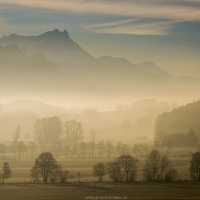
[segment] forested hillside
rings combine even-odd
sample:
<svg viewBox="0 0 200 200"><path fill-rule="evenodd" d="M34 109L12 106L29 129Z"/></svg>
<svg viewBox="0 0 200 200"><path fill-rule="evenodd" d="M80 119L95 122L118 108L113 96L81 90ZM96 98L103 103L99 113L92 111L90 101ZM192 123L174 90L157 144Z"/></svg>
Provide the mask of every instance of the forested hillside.
<svg viewBox="0 0 200 200"><path fill-rule="evenodd" d="M155 135L157 139L166 137L166 135L183 134L187 134L193 130L198 139L200 135L200 100L196 102L187 104L187 105L179 107L170 112L166 112L158 116L156 120L155 131Z"/></svg>

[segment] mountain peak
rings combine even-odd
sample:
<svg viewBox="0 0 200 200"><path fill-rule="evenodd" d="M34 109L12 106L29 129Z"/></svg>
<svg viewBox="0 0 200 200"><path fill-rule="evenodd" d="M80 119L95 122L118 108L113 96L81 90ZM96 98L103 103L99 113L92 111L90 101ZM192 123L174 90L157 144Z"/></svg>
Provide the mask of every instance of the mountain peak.
<svg viewBox="0 0 200 200"><path fill-rule="evenodd" d="M44 33L38 36L41 38L47 40L63 40L61 41L66 40L70 40L70 38L68 33L65 29L63 32L58 29L54 29L53 31L49 31Z"/></svg>

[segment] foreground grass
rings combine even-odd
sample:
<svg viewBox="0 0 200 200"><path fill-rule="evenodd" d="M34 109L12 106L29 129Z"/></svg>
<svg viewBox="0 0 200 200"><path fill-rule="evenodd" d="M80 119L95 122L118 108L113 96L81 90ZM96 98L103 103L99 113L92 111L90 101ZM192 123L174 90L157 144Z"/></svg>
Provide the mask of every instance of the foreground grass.
<svg viewBox="0 0 200 200"><path fill-rule="evenodd" d="M106 183L78 183L56 184L19 184L21 183L13 184L8 184L0 185L0 199L7 200L71 200L75 199L79 200L88 199L111 199L150 200L187 200L195 200L200 199L200 183L183 182L163 183L155 183L138 182L134 183L126 183L122 184Z"/></svg>

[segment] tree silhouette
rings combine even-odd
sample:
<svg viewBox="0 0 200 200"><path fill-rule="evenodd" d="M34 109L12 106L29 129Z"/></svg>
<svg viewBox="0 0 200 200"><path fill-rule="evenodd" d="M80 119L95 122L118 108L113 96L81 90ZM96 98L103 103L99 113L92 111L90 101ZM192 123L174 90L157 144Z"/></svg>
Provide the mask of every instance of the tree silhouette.
<svg viewBox="0 0 200 200"><path fill-rule="evenodd" d="M150 153L147 157L146 162L145 160L145 165L143 169L143 175L145 180L150 181L158 181L159 179L159 168L161 157L159 151L154 149Z"/></svg>
<svg viewBox="0 0 200 200"><path fill-rule="evenodd" d="M74 145L78 143L78 141L82 139L83 137L83 130L82 125L81 123L74 120L69 120L71 121L67 121L64 123L65 129L65 133L67 142L72 145Z"/></svg>
<svg viewBox="0 0 200 200"><path fill-rule="evenodd" d="M4 162L2 172L1 179L2 177L2 183L4 183L5 179L11 178L10 177L12 173L12 171L11 170L8 162Z"/></svg>
<svg viewBox="0 0 200 200"><path fill-rule="evenodd" d="M178 172L175 170L177 169L171 168L166 172L165 179L165 181L176 181L178 177Z"/></svg>
<svg viewBox="0 0 200 200"><path fill-rule="evenodd" d="M20 161L21 157L22 152L24 152L26 148L26 146L23 141L20 141L16 143L17 150L18 154L18 158Z"/></svg>
<svg viewBox="0 0 200 200"><path fill-rule="evenodd" d="M165 155L163 156L161 156L160 163L160 180L163 181L163 174L166 173L167 173L167 169L168 170L170 166L170 162L167 156ZM169 178L170 176L170 172L168 172L168 174Z"/></svg>
<svg viewBox="0 0 200 200"><path fill-rule="evenodd" d="M40 176L42 176L44 184L45 183L47 183L51 176L51 179L53 175L58 168L58 166L57 162L50 152L43 152L45 153L41 153L37 159L36 157L35 163L31 171L33 176L34 176L34 172L37 172L37 177Z"/></svg>
<svg viewBox="0 0 200 200"><path fill-rule="evenodd" d="M133 180L135 179L136 174L137 164L138 160L133 158L132 156L128 155L121 155L121 156L117 158L117 160L124 171L126 175L126 181Z"/></svg>
<svg viewBox="0 0 200 200"><path fill-rule="evenodd" d="M63 169L61 165L59 165L58 168L58 178L59 178L61 183L65 183L69 175L69 171L64 169Z"/></svg>
<svg viewBox="0 0 200 200"><path fill-rule="evenodd" d="M0 143L0 150L2 157L2 159L5 159L6 157L6 145L2 143Z"/></svg>
<svg viewBox="0 0 200 200"><path fill-rule="evenodd" d="M13 157L13 159L15 159L16 153L16 149L17 141L18 141L20 137L20 133L21 129L20 125L18 125L16 130L12 137L13 139L12 144L11 142Z"/></svg>
<svg viewBox="0 0 200 200"><path fill-rule="evenodd" d="M189 167L190 173L192 180L200 182L200 152L195 152L197 153L194 153L190 162L190 169Z"/></svg>
<svg viewBox="0 0 200 200"><path fill-rule="evenodd" d="M143 169L143 176L146 181L173 181L177 179L178 175L177 171L175 169L171 168L169 159L168 158L166 155L160 155L159 151L155 149L148 154L146 159L145 161L145 165Z"/></svg>
<svg viewBox="0 0 200 200"><path fill-rule="evenodd" d="M96 164L93 166L93 172L94 176L98 177L99 182L102 182L103 181L103 177L105 176L106 171L105 164L100 162Z"/></svg>
<svg viewBox="0 0 200 200"><path fill-rule="evenodd" d="M31 174L30 172L31 179L35 182L39 183L39 180L42 173L41 168L38 168L40 167L35 165L31 168L31 172L30 170Z"/></svg>
<svg viewBox="0 0 200 200"><path fill-rule="evenodd" d="M111 179L115 182L119 182L123 180L124 174L122 170L122 168L118 160L117 159L113 162L109 162L107 165L107 171Z"/></svg>
<svg viewBox="0 0 200 200"><path fill-rule="evenodd" d="M43 118L39 119L35 122L34 126L35 138L38 142L40 144L54 144L58 142L59 138L59 137L62 133L62 125L59 117L57 116L53 116L55 117Z"/></svg>

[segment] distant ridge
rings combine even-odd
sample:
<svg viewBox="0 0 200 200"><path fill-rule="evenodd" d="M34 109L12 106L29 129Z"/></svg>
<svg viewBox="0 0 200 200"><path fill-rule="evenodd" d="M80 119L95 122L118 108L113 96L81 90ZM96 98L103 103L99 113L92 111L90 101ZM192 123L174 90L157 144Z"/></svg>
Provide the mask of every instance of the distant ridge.
<svg viewBox="0 0 200 200"><path fill-rule="evenodd" d="M0 57L3 61L0 66L1 74L3 74L6 69L7 71L6 75L0 75L7 81L11 70L17 76L19 80L15 85L19 84L18 82L23 82L23 85L28 85L32 84L35 90L40 90L37 86L45 82L47 88L49 86L61 92L67 92L69 91L93 94L102 94L116 95L120 94L125 95L137 94L142 95L152 95L183 94L188 90L188 94L192 93L200 87L200 80L192 77L175 77L170 74L152 62L145 61L137 64L133 64L123 57L119 57L103 56L99 58L96 58L92 56L78 44L71 39L67 30L61 31L58 29L54 29L54 30L43 33L37 36L21 36L14 33L10 35L0 38ZM20 68L21 73L18 72ZM27 80L29 84L26 84ZM15 58L17 57L21 60Z"/></svg>

